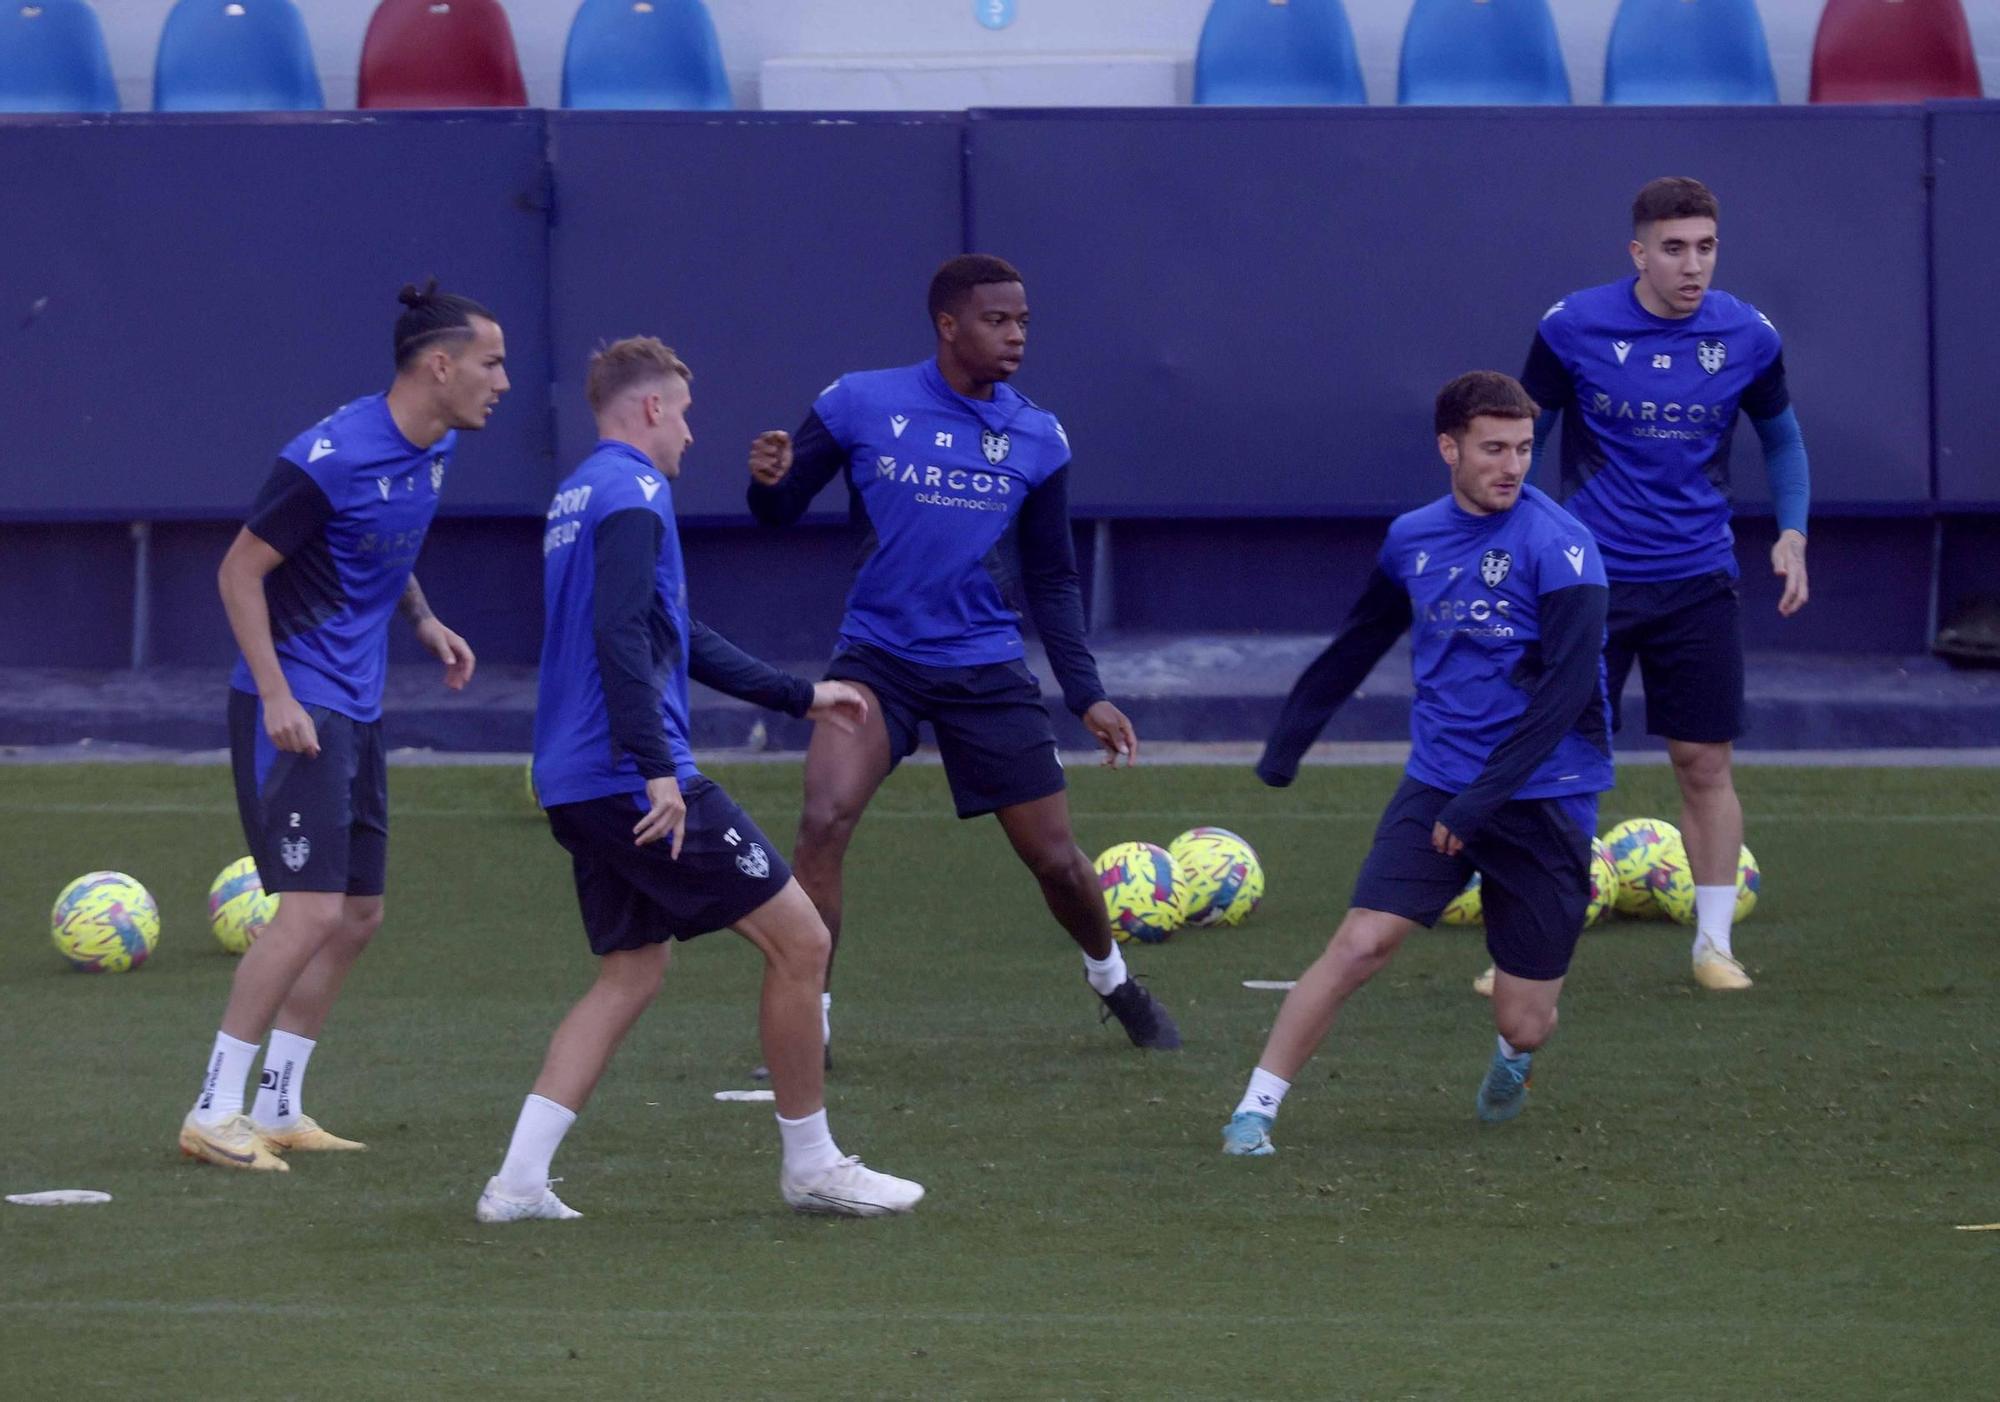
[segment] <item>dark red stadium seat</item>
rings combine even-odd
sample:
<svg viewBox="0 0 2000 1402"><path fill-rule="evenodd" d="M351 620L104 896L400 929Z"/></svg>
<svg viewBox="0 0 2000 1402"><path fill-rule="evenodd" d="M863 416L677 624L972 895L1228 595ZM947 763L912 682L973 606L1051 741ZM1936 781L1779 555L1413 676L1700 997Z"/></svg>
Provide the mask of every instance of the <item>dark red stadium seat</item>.
<svg viewBox="0 0 2000 1402"><path fill-rule="evenodd" d="M357 106L363 108L523 107L528 103L509 21L498 0L383 0L370 19L361 56Z"/></svg>
<svg viewBox="0 0 2000 1402"><path fill-rule="evenodd" d="M1811 102L1918 102L1935 98L1979 98L1983 90L1966 19L1959 0L1828 0L1819 25L1813 55L1810 91Z"/></svg>

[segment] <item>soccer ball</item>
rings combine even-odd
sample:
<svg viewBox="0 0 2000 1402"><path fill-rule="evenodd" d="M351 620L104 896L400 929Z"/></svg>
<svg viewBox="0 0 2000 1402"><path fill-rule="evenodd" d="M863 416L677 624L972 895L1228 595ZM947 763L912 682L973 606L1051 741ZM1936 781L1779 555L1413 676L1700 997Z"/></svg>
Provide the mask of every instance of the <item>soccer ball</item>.
<svg viewBox="0 0 2000 1402"><path fill-rule="evenodd" d="M1193 926L1238 926L1255 911L1263 893L1264 878L1259 859L1247 842L1224 828L1202 826L1182 833L1167 847L1182 876L1181 897L1186 923Z"/></svg>
<svg viewBox="0 0 2000 1402"><path fill-rule="evenodd" d="M1659 912L1681 925L1692 925L1695 918L1695 898L1694 881L1682 841L1677 834L1660 849L1648 878L1648 882Z"/></svg>
<svg viewBox="0 0 2000 1402"><path fill-rule="evenodd" d="M1737 896L1732 920L1739 922L1744 920L1756 909L1761 883L1760 870L1753 855L1745 845L1740 850L1737 878Z"/></svg>
<svg viewBox="0 0 2000 1402"><path fill-rule="evenodd" d="M275 915L281 896L264 892L254 858L244 857L224 868L211 885L209 896L209 916L212 930L224 950L233 955L243 955Z"/></svg>
<svg viewBox="0 0 2000 1402"><path fill-rule="evenodd" d="M1151 843L1129 842L1116 845L1102 853L1094 864L1114 934L1119 941L1163 942L1186 921L1180 897L1186 880L1171 853Z"/></svg>
<svg viewBox="0 0 2000 1402"><path fill-rule="evenodd" d="M1590 870L1590 891L1585 920L1586 928L1600 923L1612 908L1619 890L1618 874L1607 844L1603 839L1593 837Z"/></svg>
<svg viewBox="0 0 2000 1402"><path fill-rule="evenodd" d="M146 889L129 874L101 870L79 877L61 891L51 913L51 933L56 948L74 967L89 972L123 972L144 963L157 944L160 926L156 904Z"/></svg>
<svg viewBox="0 0 2000 1402"><path fill-rule="evenodd" d="M1661 915L1661 907L1653 895L1652 872L1662 853L1670 842L1678 849L1680 840L1678 830L1661 819L1630 819L1612 828L1603 838L1618 880L1618 889L1614 904L1619 913L1643 917Z"/></svg>
<svg viewBox="0 0 2000 1402"><path fill-rule="evenodd" d="M1465 888L1444 908L1439 918L1441 924L1457 927L1480 925L1483 920L1483 901L1481 893L1481 874L1474 870Z"/></svg>

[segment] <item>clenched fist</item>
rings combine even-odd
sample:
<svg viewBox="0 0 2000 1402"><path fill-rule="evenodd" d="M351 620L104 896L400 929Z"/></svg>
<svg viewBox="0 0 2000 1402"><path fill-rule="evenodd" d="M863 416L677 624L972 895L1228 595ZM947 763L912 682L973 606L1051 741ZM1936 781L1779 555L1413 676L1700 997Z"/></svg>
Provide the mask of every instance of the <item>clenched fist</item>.
<svg viewBox="0 0 2000 1402"><path fill-rule="evenodd" d="M762 432L752 443L749 454L749 471L754 481L764 486L774 486L783 480L793 465L793 452L790 434L780 429Z"/></svg>

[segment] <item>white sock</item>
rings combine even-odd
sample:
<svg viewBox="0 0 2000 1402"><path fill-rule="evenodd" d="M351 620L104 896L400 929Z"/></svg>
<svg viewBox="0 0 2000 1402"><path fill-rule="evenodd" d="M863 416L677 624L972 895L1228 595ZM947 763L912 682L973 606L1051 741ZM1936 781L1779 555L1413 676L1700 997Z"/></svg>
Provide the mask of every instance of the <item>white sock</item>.
<svg viewBox="0 0 2000 1402"><path fill-rule="evenodd" d="M1696 950L1705 942L1723 955L1732 957L1731 938L1734 909L1737 896L1736 886L1732 885L1695 886L1695 900L1697 920Z"/></svg>
<svg viewBox="0 0 2000 1402"><path fill-rule="evenodd" d="M797 1179L823 1171L837 1163L842 1157L831 1136L826 1112L823 1108L810 1116L791 1121L781 1116L776 1117L783 1148L783 1165L785 1173Z"/></svg>
<svg viewBox="0 0 2000 1402"><path fill-rule="evenodd" d="M242 1111L245 1084L257 1051L256 1044L243 1042L218 1031L193 1113L200 1122L212 1125Z"/></svg>
<svg viewBox="0 0 2000 1402"><path fill-rule="evenodd" d="M1129 976L1120 947L1114 940L1109 956L1102 960L1097 960L1085 953L1082 958L1086 968L1086 978L1093 990L1101 996L1107 996L1126 981Z"/></svg>
<svg viewBox="0 0 2000 1402"><path fill-rule="evenodd" d="M832 1002L832 995L829 991L822 993L821 998L823 1043L830 1045L831 1036L830 1027L830 1010Z"/></svg>
<svg viewBox="0 0 2000 1402"><path fill-rule="evenodd" d="M576 1112L542 1096L531 1094L525 1098L506 1157L498 1175L501 1191L514 1198L538 1198L547 1187L552 1159L564 1137L577 1118Z"/></svg>
<svg viewBox="0 0 2000 1402"><path fill-rule="evenodd" d="M301 1115L303 1081L308 1060L317 1042L274 1028L265 1057L258 1090L251 1113L255 1123L270 1128L291 1128Z"/></svg>
<svg viewBox="0 0 2000 1402"><path fill-rule="evenodd" d="M1246 1091L1237 1108L1236 1113L1253 1112L1275 1119L1282 1101L1290 1087L1290 1082L1260 1068L1253 1069Z"/></svg>
<svg viewBox="0 0 2000 1402"><path fill-rule="evenodd" d="M1531 1051L1524 1051L1517 1048L1503 1035L1497 1035L1496 1039L1498 1054L1505 1059L1514 1060L1531 1055Z"/></svg>

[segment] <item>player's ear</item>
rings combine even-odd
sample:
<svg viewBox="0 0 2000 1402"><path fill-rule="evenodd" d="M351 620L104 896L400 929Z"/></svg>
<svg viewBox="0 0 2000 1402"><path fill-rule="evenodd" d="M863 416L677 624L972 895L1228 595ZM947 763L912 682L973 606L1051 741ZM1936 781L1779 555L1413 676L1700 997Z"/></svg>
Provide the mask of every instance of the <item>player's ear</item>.
<svg viewBox="0 0 2000 1402"><path fill-rule="evenodd" d="M1644 263L1645 245L1636 235L1629 245L1629 251L1636 270L1643 271Z"/></svg>
<svg viewBox="0 0 2000 1402"><path fill-rule="evenodd" d="M1459 458L1459 446L1456 439L1448 433L1439 433L1437 440L1438 450L1448 466L1457 467Z"/></svg>

